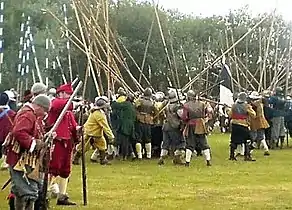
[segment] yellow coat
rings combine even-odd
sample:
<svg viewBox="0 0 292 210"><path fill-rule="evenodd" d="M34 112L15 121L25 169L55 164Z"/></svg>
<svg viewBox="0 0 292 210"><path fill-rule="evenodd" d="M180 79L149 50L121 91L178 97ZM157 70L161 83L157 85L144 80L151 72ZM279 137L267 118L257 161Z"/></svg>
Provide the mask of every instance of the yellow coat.
<svg viewBox="0 0 292 210"><path fill-rule="evenodd" d="M84 131L86 135L101 138L99 137L103 137L104 133L109 139L109 140L113 140L115 138L113 133L108 123L105 113L101 110L95 110L94 112L90 113L89 117L84 126Z"/></svg>
<svg viewBox="0 0 292 210"><path fill-rule="evenodd" d="M161 110L164 108L165 104L166 103L160 102L155 102L154 107L155 105L155 113L154 124L158 125L162 125L164 123L166 115L165 117L165 111L162 111ZM161 111L161 113L159 113L160 111Z"/></svg>
<svg viewBox="0 0 292 210"><path fill-rule="evenodd" d="M253 104L256 108L256 117L250 119L250 128L252 131L256 131L260 129L264 129L269 128L269 125L264 115L264 111L263 104L261 101L262 100L258 100L254 102L253 103Z"/></svg>

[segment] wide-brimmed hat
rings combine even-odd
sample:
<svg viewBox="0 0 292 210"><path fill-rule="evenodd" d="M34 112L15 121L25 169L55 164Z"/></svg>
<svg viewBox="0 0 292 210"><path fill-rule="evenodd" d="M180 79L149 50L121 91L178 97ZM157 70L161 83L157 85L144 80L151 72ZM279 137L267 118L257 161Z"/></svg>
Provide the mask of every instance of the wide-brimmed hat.
<svg viewBox="0 0 292 210"><path fill-rule="evenodd" d="M94 109L101 109L110 107L110 105L108 97L104 96L99 96L95 98Z"/></svg>

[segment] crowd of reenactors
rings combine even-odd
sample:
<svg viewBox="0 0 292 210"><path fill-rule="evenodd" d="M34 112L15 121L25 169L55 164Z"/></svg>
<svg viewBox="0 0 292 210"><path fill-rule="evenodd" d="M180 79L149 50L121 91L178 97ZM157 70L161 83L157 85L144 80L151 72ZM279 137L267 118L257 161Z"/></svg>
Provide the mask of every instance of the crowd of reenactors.
<svg viewBox="0 0 292 210"><path fill-rule="evenodd" d="M116 95L98 96L92 103L77 96L70 106L54 134L53 143L50 149L49 172L49 196L57 198L57 205L76 205L69 198L67 194L67 186L71 172L72 164L79 165L82 154L82 147L79 136L83 135L85 152L93 150L89 161L103 165L110 165L113 159L125 161L138 161L155 157L159 158L158 165L164 165L169 155L172 159L173 164L189 167L193 156L204 156L207 166L211 166L211 149L208 143L208 136L218 124L222 133L231 132L229 160L236 161L239 156L244 156L244 161L256 161L251 155L254 149L263 147L265 157L270 155L269 149L282 148L284 144L286 133L292 134L292 109L290 98L285 98L282 88L276 88L274 92L262 92L239 93L235 99L235 103L231 107L211 100L206 95L202 97L200 93L190 90L185 94L175 89L170 89L167 93L159 92L153 93L152 88L146 88L143 93L131 94L123 88L119 88ZM17 103L17 93L13 90L8 90L0 94L0 130L1 154L4 160L1 168L9 169L11 181L10 209L38 209L43 177L43 173L35 173L35 169L41 164L42 152L46 145L44 140L49 130L53 127L73 92L71 84L62 85L56 89L49 89L43 84L37 83L29 90L25 91L22 103Z"/></svg>

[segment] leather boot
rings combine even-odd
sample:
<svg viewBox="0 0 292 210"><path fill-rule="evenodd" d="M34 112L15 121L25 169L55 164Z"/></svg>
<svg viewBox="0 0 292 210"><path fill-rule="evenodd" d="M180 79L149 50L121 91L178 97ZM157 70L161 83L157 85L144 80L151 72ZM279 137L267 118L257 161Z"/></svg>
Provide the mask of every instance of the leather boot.
<svg viewBox="0 0 292 210"><path fill-rule="evenodd" d="M111 165L111 163L107 160L105 151L100 151L100 164L103 165Z"/></svg>
<svg viewBox="0 0 292 210"><path fill-rule="evenodd" d="M82 155L81 152L77 152L75 155L73 162L73 165L80 165L80 159Z"/></svg>
<svg viewBox="0 0 292 210"><path fill-rule="evenodd" d="M65 206L76 205L76 203L70 201L68 196L66 195L60 195L57 201L57 205L64 205Z"/></svg>

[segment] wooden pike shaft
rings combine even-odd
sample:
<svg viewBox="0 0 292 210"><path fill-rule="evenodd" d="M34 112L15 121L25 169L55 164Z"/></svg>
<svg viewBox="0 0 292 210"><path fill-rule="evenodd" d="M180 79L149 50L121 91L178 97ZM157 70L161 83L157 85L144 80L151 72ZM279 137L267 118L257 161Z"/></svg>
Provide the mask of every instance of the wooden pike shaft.
<svg viewBox="0 0 292 210"><path fill-rule="evenodd" d="M228 49L220 56L210 65L204 69L195 77L181 89L184 91L190 87L197 79L199 77L203 74L215 64L222 59L222 57L226 55L228 53L236 46L247 36L255 29L261 24L268 18L268 15L265 16L265 17L254 26L250 29L238 40Z"/></svg>
<svg viewBox="0 0 292 210"><path fill-rule="evenodd" d="M104 67L104 68L107 72L111 71L111 70L104 61L98 58L93 54L91 53L92 58L94 62L96 62L100 65ZM125 87L127 89L131 92L134 93L134 92L128 85L116 72L112 72L113 74ZM70 38L70 40L78 49L84 53L86 53L86 51L78 45L75 41Z"/></svg>
<svg viewBox="0 0 292 210"><path fill-rule="evenodd" d="M169 69L171 72L173 81L176 87L177 89L178 87L178 86L173 70L172 65L169 54L166 44L166 43L163 32L161 24L158 13L157 8L157 7L154 2L153 0L153 4L156 17L160 33L164 49L167 59L168 65L169 65Z"/></svg>
<svg viewBox="0 0 292 210"><path fill-rule="evenodd" d="M247 81L246 82L250 84L250 82L251 82L253 81L249 81L249 79L247 75L250 75L252 80L255 81L259 86L259 83L256 79L255 77L248 69L238 57L235 58L238 60L239 64L241 64L246 71L246 73L247 73L245 77Z"/></svg>
<svg viewBox="0 0 292 210"><path fill-rule="evenodd" d="M171 49L173 60L174 67L176 78L176 80L178 88L180 88L180 83L178 71L176 62L176 58L173 45L173 41L170 30L168 30L168 32L170 39L170 43Z"/></svg>
<svg viewBox="0 0 292 210"><path fill-rule="evenodd" d="M290 32L289 48L288 55L288 66L286 71L286 75L285 90L285 97L289 96L288 95L288 91L289 81L290 74L291 60L291 55L292 39L292 32Z"/></svg>
<svg viewBox="0 0 292 210"><path fill-rule="evenodd" d="M187 64L186 58L183 47L182 48L182 44L180 47L182 52L182 58L185 64L186 72L188 77L189 83L191 80L189 68Z"/></svg>
<svg viewBox="0 0 292 210"><path fill-rule="evenodd" d="M87 40L89 44L88 49L89 49L89 53L93 52L95 46L95 42L91 39L90 33L87 27L84 27L85 31L85 33ZM103 94L104 92L100 75L98 75L97 78L98 81L97 81L99 89L98 95ZM94 72L94 71L91 73L90 68L90 66L89 61L87 67L86 72L87 70L89 71L85 73L87 74L87 81L88 80L89 75L93 73L94 74L93 77L97 77L95 73L99 74L97 73L99 72ZM98 70L98 67L94 61L93 64L95 68L96 71ZM85 26L86 24L85 19L83 18L81 18L82 21ZM86 84L87 82L86 80ZM100 58L100 55L99 56Z"/></svg>
<svg viewBox="0 0 292 210"><path fill-rule="evenodd" d="M266 70L266 61L268 57L269 53L269 49L272 36L273 30L275 19L275 10L274 13L270 29L270 31L268 39L266 48L265 52L265 56L263 62L263 64L260 76L260 85L258 89L258 92L262 91L261 90L266 88L266 79L264 78Z"/></svg>
<svg viewBox="0 0 292 210"><path fill-rule="evenodd" d="M236 72L237 80L239 84L239 89L241 89L240 80L239 68L238 64L237 59L234 60L235 64L235 68ZM234 38L233 31L231 28L230 32L231 30L231 40L234 45ZM233 49L233 53L234 57L237 57L235 47Z"/></svg>
<svg viewBox="0 0 292 210"><path fill-rule="evenodd" d="M155 19L154 17L151 23L150 29L147 41L144 54L142 63L141 68L141 72L139 76L139 83L141 83L142 75L144 68L146 60L148 50L150 41L151 41L152 31L153 33L153 28L155 20Z"/></svg>
<svg viewBox="0 0 292 210"><path fill-rule="evenodd" d="M107 45L107 42L105 38L104 37L106 36L100 28L96 21L96 20L93 19L97 25L95 26L97 27L92 30L95 31L98 36L99 34L99 38L96 39L100 46L104 54L107 55L107 54L106 50L103 49L103 45L100 42L101 39L105 44L111 48L109 48L111 53L111 55L112 53L115 57L122 65L129 74L132 79L134 78L126 64L123 59L119 58L117 54L114 52L112 47L110 47L110 44L109 42ZM115 68L120 76L121 76L120 72L114 59L112 61ZM138 88L140 90L141 90L141 86L138 85L140 85L135 78L134 82ZM133 61L136 66L137 66L138 70L140 70L139 67L128 51L128 53L129 55ZM120 51L119 47L116 41L116 40L113 39L114 42L117 48L120 53L120 55L122 55ZM83 14L84 21L90 22L90 20ZM113 34L109 28L109 31L110 33L113 37ZM142 75L145 77L145 76L143 73ZM91 17L92 19L92 14ZM147 82L147 77L146 80ZM151 85L149 82L148 83ZM126 50L127 52L127 49ZM98 54L98 51L97 52Z"/></svg>
<svg viewBox="0 0 292 210"><path fill-rule="evenodd" d="M75 0L72 1L75 14L77 21L81 36L83 43L83 45L85 48L86 53L87 57L90 67L91 72L92 74L96 89L97 92L100 96L100 93L96 77L94 73L93 66L91 60L90 52L88 52L88 48L86 42L86 41L83 30L80 20L76 5Z"/></svg>
<svg viewBox="0 0 292 210"><path fill-rule="evenodd" d="M152 87L151 83L149 81L143 73L142 71L136 62L133 57L125 46L120 39L119 40L122 45L124 49L131 59L141 74L143 74L143 76L145 80L149 86L150 87ZM133 75L132 74L130 75L132 80L138 85L140 90L143 90L143 88Z"/></svg>
<svg viewBox="0 0 292 210"><path fill-rule="evenodd" d="M247 77L244 73L239 67L238 69L242 74L243 76L251 87L252 87L253 90L257 90L256 89L253 85L251 81L249 81ZM234 59L232 57L231 58L234 62ZM236 58L237 58L237 57L236 56ZM239 81L238 80L238 82L239 82Z"/></svg>

